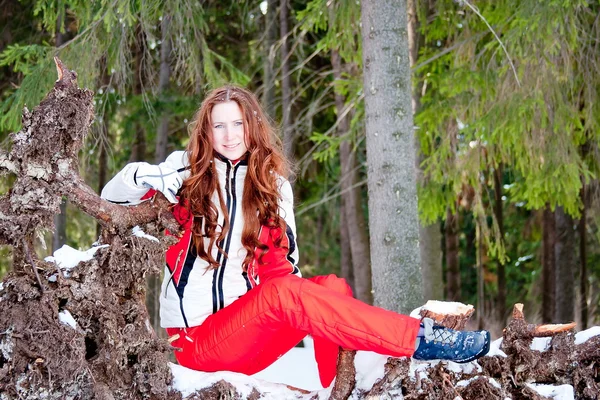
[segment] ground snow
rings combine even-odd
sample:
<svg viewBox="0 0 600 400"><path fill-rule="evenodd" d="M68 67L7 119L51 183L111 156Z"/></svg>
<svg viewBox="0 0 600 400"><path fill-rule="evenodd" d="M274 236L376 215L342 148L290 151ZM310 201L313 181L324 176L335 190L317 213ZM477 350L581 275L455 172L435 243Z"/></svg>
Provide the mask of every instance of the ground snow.
<svg viewBox="0 0 600 400"><path fill-rule="evenodd" d="M542 384L527 384L527 386L534 390L541 395L548 397L555 400L574 400L574 388L570 385L560 385L558 386Z"/></svg>
<svg viewBox="0 0 600 400"><path fill-rule="evenodd" d="M544 352L549 348L552 338L550 337L537 337L533 339L529 349L534 350L541 352Z"/></svg>
<svg viewBox="0 0 600 400"><path fill-rule="evenodd" d="M592 337L600 335L600 326L595 326L586 330L579 332L575 335L575 344L578 345L583 343Z"/></svg>
<svg viewBox="0 0 600 400"><path fill-rule="evenodd" d="M61 323L71 326L73 329L77 329L77 324L75 320L71 314L68 310L62 310L64 311L60 311L58 316Z"/></svg>
<svg viewBox="0 0 600 400"><path fill-rule="evenodd" d="M492 341L490 345L490 349L487 355L488 356L498 356L506 358L508 356L500 349L503 339L504 338L499 338L498 340Z"/></svg>

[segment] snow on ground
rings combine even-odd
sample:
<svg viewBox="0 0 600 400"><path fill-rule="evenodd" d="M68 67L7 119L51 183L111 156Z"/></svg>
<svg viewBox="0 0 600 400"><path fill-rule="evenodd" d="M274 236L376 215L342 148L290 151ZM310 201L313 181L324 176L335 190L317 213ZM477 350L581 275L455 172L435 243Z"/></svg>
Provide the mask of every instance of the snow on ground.
<svg viewBox="0 0 600 400"><path fill-rule="evenodd" d="M583 343L592 337L600 335L600 326L595 326L586 330L579 332L575 335L575 344L578 345Z"/></svg>
<svg viewBox="0 0 600 400"><path fill-rule="evenodd" d="M539 351L544 352L549 348L552 338L550 337L537 337L533 339L529 349Z"/></svg>
<svg viewBox="0 0 600 400"><path fill-rule="evenodd" d="M570 385L560 385L558 386L542 384L527 384L530 388L534 390L541 395L548 397L555 400L574 400L574 388Z"/></svg>
<svg viewBox="0 0 600 400"><path fill-rule="evenodd" d="M501 343L502 345L503 338L499 338L498 340L492 341L490 345L490 349L487 355L490 356L498 356L506 358L508 356L500 349Z"/></svg>
<svg viewBox="0 0 600 400"><path fill-rule="evenodd" d="M59 312L59 321L64 324L67 325L71 326L73 329L77 329L77 324L75 320L71 314L68 310L64 310Z"/></svg>

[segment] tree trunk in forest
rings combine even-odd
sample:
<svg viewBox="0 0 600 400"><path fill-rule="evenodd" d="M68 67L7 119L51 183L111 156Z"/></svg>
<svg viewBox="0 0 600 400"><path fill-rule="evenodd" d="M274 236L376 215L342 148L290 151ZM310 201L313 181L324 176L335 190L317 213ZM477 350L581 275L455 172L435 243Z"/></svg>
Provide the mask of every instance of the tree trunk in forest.
<svg viewBox="0 0 600 400"><path fill-rule="evenodd" d="M99 141L100 153L99 151L98 170L98 194L100 194L104 186L108 181L107 177L108 173L108 161L107 152L110 141L110 136L108 130L108 117L106 113L102 116L102 122L98 124L100 140ZM98 238L100 235L102 226L98 222L96 231Z"/></svg>
<svg viewBox="0 0 600 400"><path fill-rule="evenodd" d="M494 211L502 240L504 241L503 211L502 186L503 166L499 165L493 172L494 184ZM497 278L498 292L496 302L496 313L497 319L501 326L505 325L506 305L506 284L505 265L498 260L497 263Z"/></svg>
<svg viewBox="0 0 600 400"><path fill-rule="evenodd" d="M171 73L170 64L172 46L169 33L171 20L171 15L164 15L161 24L161 59L159 76L158 95L161 104L158 129L157 133L155 151L155 163L159 163L165 160L167 156L168 130L169 124L169 113L165 110L165 106L168 100L167 95Z"/></svg>
<svg viewBox="0 0 600 400"><path fill-rule="evenodd" d="M341 277L345 279L352 289L353 294L357 292L354 284L354 278L349 230L350 228L346 216L345 218L347 205L343 193L340 199L340 267ZM339 65L339 56L336 51L332 52L332 63L334 70L334 74L336 74L336 64L333 60L337 59ZM342 128L338 126L338 134L343 134ZM338 99L339 94L336 94L336 110ZM341 158L340 154L340 163L342 163ZM339 116L340 115L339 110L337 110ZM343 166L341 168L343 171Z"/></svg>
<svg viewBox="0 0 600 400"><path fill-rule="evenodd" d="M265 16L265 23L266 37L264 43L264 55L265 59L263 69L263 96L262 101L268 116L274 120L276 116L275 97L275 85L274 62L275 54L273 50L273 46L277 38L276 8L278 1L276 0L268 0L267 12Z"/></svg>
<svg viewBox="0 0 600 400"><path fill-rule="evenodd" d="M280 5L280 30L281 52L281 80L282 102L282 138L285 156L289 160L293 160L293 133L291 125L291 86L289 74L289 63L288 42L287 37L289 33L288 24L288 9L289 5L288 0L281 0Z"/></svg>
<svg viewBox="0 0 600 400"><path fill-rule="evenodd" d="M574 256L576 253L574 222L572 217L566 213L562 207L557 207L555 213L555 229L556 233L555 254L555 313L554 318L556 323L561 323L574 321L575 291L575 283L576 259Z"/></svg>
<svg viewBox="0 0 600 400"><path fill-rule="evenodd" d="M423 282L424 298L442 300L444 296L444 290L442 260L442 242L440 221L435 222L426 226L419 224L419 244ZM417 62L419 50L424 44L424 38L419 32L419 25L417 5L418 0L407 0L408 14L408 35L410 51L410 58L411 68L415 66ZM412 97L412 107L414 116L418 113L421 107L421 101L422 83L418 80L419 84L413 86ZM417 182L419 183L423 181L423 171L421 168L421 164L424 158L420 150L420 144L418 139L415 134L415 147L417 154L416 160ZM429 15L430 8L428 2L419 2L420 7L424 8L424 14Z"/></svg>
<svg viewBox="0 0 600 400"><path fill-rule="evenodd" d="M356 184L359 180L356 156L352 148L350 139L346 138L340 145L341 181L341 189L343 204L344 220L347 228L350 245L354 283L354 293L356 298L369 304L373 303L369 242L367 223L363 212L361 190ZM344 114L345 98L336 92L335 99L336 112L339 119L337 128L339 137L347 134L350 128L350 116ZM342 66L340 57L337 51L332 51L331 56L334 78L337 80L342 78Z"/></svg>
<svg viewBox="0 0 600 400"><path fill-rule="evenodd" d="M423 292L420 263L415 164L414 129L412 116L410 68L407 28L406 1L392 3L382 0L361 1L362 42L363 46L363 82L365 97L366 140L368 165L369 223L371 242L371 261L375 304L394 311L408 313L422 304Z"/></svg>
<svg viewBox="0 0 600 400"><path fill-rule="evenodd" d="M172 46L169 30L170 30L171 16L167 14L163 16L161 23L161 59L159 77L158 96L161 104L160 109L159 122L155 146L155 154L154 163L158 164L166 159L167 155L168 134L170 117L166 107L171 72L170 65ZM162 278L160 275L152 275L147 278L147 282L146 303L151 324L157 334L161 337L166 337L166 333L160 326L160 297Z"/></svg>
<svg viewBox="0 0 600 400"><path fill-rule="evenodd" d="M346 206L342 197L340 200L340 269L340 276L345 279L351 288L353 293L356 293L356 289L354 283L354 278L350 244L348 224L345 218L345 210Z"/></svg>
<svg viewBox="0 0 600 400"><path fill-rule="evenodd" d="M543 236L542 241L542 304L542 322L548 323L554 321L555 275L555 216L549 205L543 210L542 223Z"/></svg>
<svg viewBox="0 0 600 400"><path fill-rule="evenodd" d="M578 226L579 234L580 266L580 280L579 284L580 296L580 329L584 330L587 329L588 323L588 282L586 241L587 237L586 230L586 218L587 214L586 193L586 187L585 182L582 182L581 196L583 207L582 205L581 215Z"/></svg>
<svg viewBox="0 0 600 400"><path fill-rule="evenodd" d="M137 46L134 51L135 57L135 80L133 86L133 94L138 95L142 94L143 88L142 80L144 75L143 72L143 60L145 41L143 34L138 27L136 34L137 40L135 44ZM135 133L134 140L131 146L131 152L129 162L146 161L146 134L144 128L139 123L135 123Z"/></svg>
<svg viewBox="0 0 600 400"><path fill-rule="evenodd" d="M446 263L446 298L451 301L459 301L461 297L461 284L459 258L459 228L458 224L459 216L457 211L454 215L449 207L447 211L445 226Z"/></svg>
<svg viewBox="0 0 600 400"><path fill-rule="evenodd" d="M477 247L476 251L477 269L477 323L478 329L484 329L485 303L484 280L484 274L483 255L485 251L479 218L476 221L476 237Z"/></svg>

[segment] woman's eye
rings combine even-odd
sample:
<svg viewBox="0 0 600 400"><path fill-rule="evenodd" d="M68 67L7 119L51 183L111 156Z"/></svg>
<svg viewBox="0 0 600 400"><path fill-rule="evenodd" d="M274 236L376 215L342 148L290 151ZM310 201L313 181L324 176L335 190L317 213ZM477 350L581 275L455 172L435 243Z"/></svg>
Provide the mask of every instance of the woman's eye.
<svg viewBox="0 0 600 400"><path fill-rule="evenodd" d="M214 126L215 129L219 129L223 127L223 125L222 124L218 124Z"/></svg>
<svg viewBox="0 0 600 400"><path fill-rule="evenodd" d="M243 125L243 122L241 121L237 121L236 123L235 121L235 126L239 126Z"/></svg>

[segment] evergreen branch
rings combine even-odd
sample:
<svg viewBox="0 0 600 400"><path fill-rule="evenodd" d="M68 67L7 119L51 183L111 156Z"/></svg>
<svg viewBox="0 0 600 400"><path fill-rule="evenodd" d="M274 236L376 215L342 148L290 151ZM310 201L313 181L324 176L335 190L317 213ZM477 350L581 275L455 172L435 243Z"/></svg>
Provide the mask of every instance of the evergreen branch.
<svg viewBox="0 0 600 400"><path fill-rule="evenodd" d="M506 55L508 59L510 65L512 69L516 80L519 87L521 87L521 84L517 74L516 69L512 60L506 48L494 30L483 15L479 11L477 8L472 5L466 0L458 0L468 6L476 15L480 17L487 26L490 31L494 36L502 48Z"/></svg>
<svg viewBox="0 0 600 400"><path fill-rule="evenodd" d="M85 35L89 31L97 26L104 18L109 12L114 10L117 4L117 0L115 0L106 10L103 15L87 27L81 32L79 33L70 40L64 43L60 46L55 49L57 53L64 48L73 43Z"/></svg>
<svg viewBox="0 0 600 400"><path fill-rule="evenodd" d="M449 47L427 59L410 68L413 70L417 70L422 67L431 63L432 62L456 49L473 40L476 40L483 36L486 32L480 32L468 38Z"/></svg>
<svg viewBox="0 0 600 400"><path fill-rule="evenodd" d="M320 200L307 206L300 209L295 213L296 217L300 216L309 210L323 204L340 196L350 191L367 183L367 179L365 179L333 195L327 196Z"/></svg>

